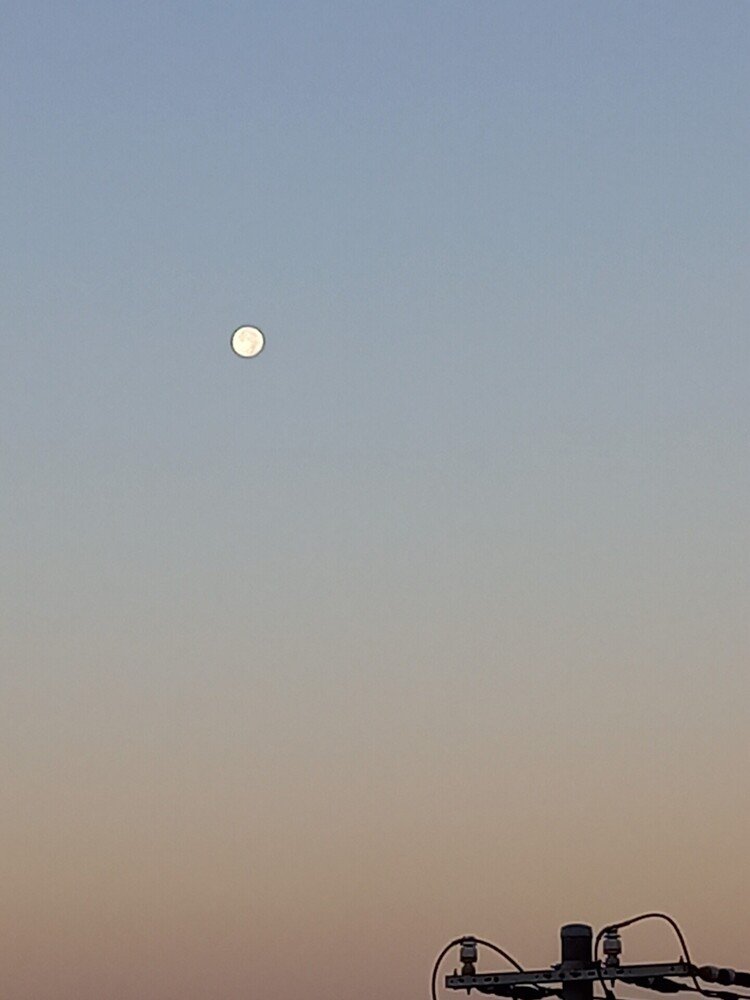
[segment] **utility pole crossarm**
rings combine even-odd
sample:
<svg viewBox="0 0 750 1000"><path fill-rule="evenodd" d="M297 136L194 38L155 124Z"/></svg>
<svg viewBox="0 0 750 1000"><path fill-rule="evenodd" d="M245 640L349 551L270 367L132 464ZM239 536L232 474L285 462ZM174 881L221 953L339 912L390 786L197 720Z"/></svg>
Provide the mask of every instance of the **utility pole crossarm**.
<svg viewBox="0 0 750 1000"><path fill-rule="evenodd" d="M460 969L445 977L445 988L521 1000L546 1000L555 996L565 1000L594 1000L594 987L598 982L605 1000L615 1000L614 987L617 982L667 995L689 990L708 1000L750 1000L750 994L702 987L699 982L750 989L750 972L709 965L698 966L693 963L683 934L676 922L666 913L650 912L603 927L593 940L593 930L588 924L574 923L564 925L560 930L561 962L542 970L526 970L509 954L491 942L469 935L453 940L440 953L433 968L431 987L431 1000L437 1000L437 975L442 961L453 946L460 946ZM661 918L671 925L680 943L682 957L677 962L624 965L621 960L622 948L620 929L650 918ZM492 949L513 967L512 971L477 973L478 945Z"/></svg>
<svg viewBox="0 0 750 1000"><path fill-rule="evenodd" d="M657 963L610 967L565 970L558 966L543 970L533 970L521 972L509 972L468 975L448 975L445 980L446 987L455 990L464 990L468 988L475 988L481 991L485 988L497 985L503 988L526 985L548 985L587 981L597 982L600 977L606 981L625 980L634 985L639 981L662 976L691 976L691 968L686 962Z"/></svg>

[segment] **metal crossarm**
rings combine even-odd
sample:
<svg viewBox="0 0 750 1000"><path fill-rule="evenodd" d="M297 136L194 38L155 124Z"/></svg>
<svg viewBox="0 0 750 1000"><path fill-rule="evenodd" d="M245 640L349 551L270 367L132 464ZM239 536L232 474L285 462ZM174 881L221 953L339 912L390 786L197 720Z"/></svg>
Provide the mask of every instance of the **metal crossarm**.
<svg viewBox="0 0 750 1000"><path fill-rule="evenodd" d="M539 985L587 981L597 981L601 978L606 981L623 980L635 985L641 981L666 976L692 976L691 966L684 962L658 963L611 967L565 969L558 967L542 970L518 972L487 973L470 975L450 975L446 977L445 984L448 989L459 990L477 989L481 992L492 992L491 988L496 986L506 990L518 986Z"/></svg>
<svg viewBox="0 0 750 1000"><path fill-rule="evenodd" d="M693 964L684 935L672 916L659 912L648 912L603 927L594 938L592 926L581 923L565 924L560 930L561 962L541 970L525 970L514 957L492 942L470 935L455 939L445 946L436 959L431 976L431 1000L437 1000L437 978L441 964L451 948L459 947L460 966L444 979L445 988L517 1000L549 1000L554 997L563 1000L615 1000L616 984L625 984L666 995L689 991L696 993L706 1000L750 1000L750 994L706 988L700 985L699 980L712 984L750 988L750 973L717 966ZM659 919L669 923L680 943L680 958L677 962L628 965L622 963L621 930L644 920ZM513 968L509 971L478 973L479 945L495 952ZM595 998L594 989L598 983L604 998Z"/></svg>

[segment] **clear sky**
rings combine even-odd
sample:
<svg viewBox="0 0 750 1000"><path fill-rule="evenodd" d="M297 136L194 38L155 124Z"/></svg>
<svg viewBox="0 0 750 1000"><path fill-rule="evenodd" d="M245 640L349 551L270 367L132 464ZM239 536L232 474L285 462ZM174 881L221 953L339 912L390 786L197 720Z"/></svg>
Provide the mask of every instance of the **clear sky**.
<svg viewBox="0 0 750 1000"><path fill-rule="evenodd" d="M492 938L531 965L556 960L558 926L569 919L599 923L658 906L680 918L698 960L749 966L750 886L748 425L750 4L746 2L433 0L201 2L32 0L1 4L0 365L2 675L0 695L2 874L0 993L5 1000L408 1000L425 995L432 958L447 939L469 931ZM251 362L232 356L228 336L244 322L264 329L267 349ZM670 935L656 929L625 944L629 959L677 957Z"/></svg>

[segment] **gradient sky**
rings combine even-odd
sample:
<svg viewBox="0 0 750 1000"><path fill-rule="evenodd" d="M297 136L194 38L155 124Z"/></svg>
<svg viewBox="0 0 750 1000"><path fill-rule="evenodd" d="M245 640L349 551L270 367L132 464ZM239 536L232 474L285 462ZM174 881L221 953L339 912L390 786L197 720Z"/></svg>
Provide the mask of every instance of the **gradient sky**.
<svg viewBox="0 0 750 1000"><path fill-rule="evenodd" d="M409 1000L425 996L433 957L447 939L469 931L492 938L529 965L555 962L561 922L603 922L656 906L681 920L697 960L750 967L749 443L750 6L747 2L489 1L24 2L2 3L0 105L2 111L0 361L2 675L0 679L2 874L0 993L4 1000ZM658 927L626 937L626 959L677 957L674 940ZM244 322L262 326L268 343L260 358L242 362L229 352L230 331Z"/></svg>

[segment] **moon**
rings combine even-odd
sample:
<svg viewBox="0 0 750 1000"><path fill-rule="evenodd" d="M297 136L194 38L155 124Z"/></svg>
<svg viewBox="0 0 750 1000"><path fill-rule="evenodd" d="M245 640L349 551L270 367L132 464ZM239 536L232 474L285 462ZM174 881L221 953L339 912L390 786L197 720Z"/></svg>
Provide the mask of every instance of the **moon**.
<svg viewBox="0 0 750 1000"><path fill-rule="evenodd" d="M241 326L233 332L231 339L231 346L233 351L239 356L245 358L251 358L257 356L263 349L265 342L264 335L260 329L252 326Z"/></svg>

